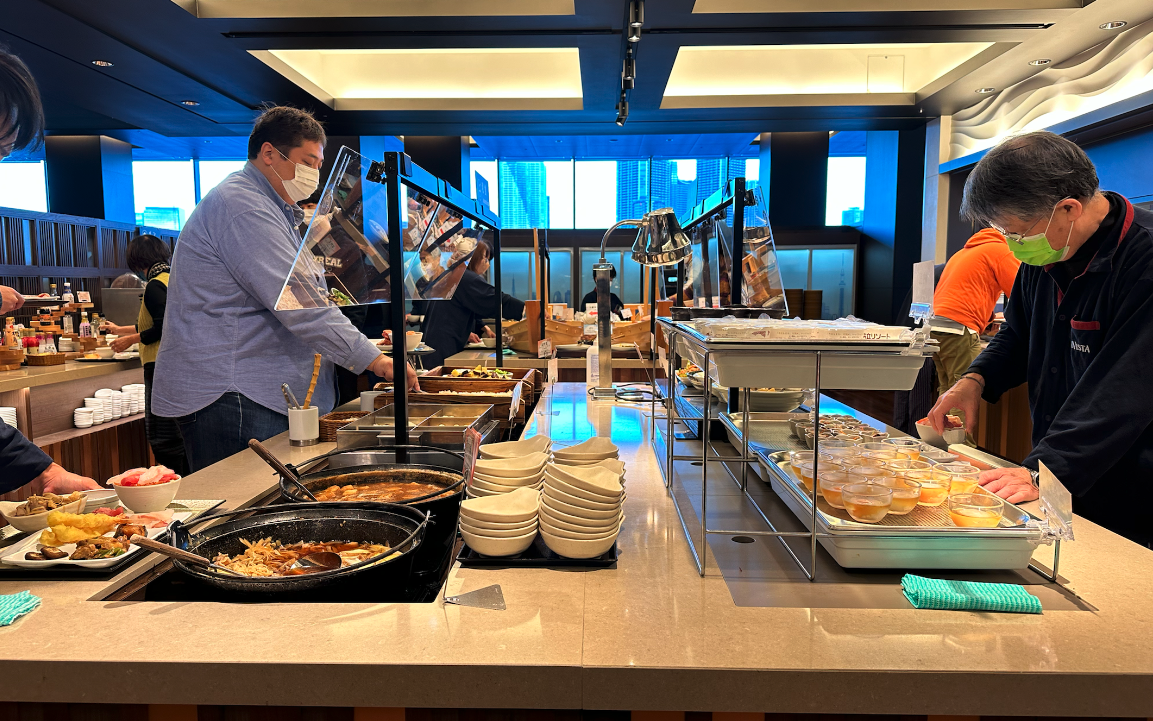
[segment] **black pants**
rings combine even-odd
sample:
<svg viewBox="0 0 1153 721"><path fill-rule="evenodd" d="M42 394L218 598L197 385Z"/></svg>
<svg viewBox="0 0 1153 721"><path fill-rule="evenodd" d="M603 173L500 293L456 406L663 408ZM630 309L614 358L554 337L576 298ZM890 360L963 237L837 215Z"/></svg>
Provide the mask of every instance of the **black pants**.
<svg viewBox="0 0 1153 721"><path fill-rule="evenodd" d="M157 463L166 466L179 475L184 476L190 472L185 453L183 441L178 424L175 419L157 416L152 413L151 400L155 363L144 364L145 404L145 425L146 437Z"/></svg>

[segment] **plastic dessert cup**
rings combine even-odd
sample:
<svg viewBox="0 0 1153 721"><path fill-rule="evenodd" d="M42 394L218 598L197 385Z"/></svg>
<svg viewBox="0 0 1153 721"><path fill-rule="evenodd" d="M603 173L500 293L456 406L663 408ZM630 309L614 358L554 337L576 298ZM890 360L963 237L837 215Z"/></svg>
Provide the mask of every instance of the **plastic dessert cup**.
<svg viewBox="0 0 1153 721"><path fill-rule="evenodd" d="M842 500L846 510L852 519L862 523L878 523L889 513L893 498L893 490L883 486L869 483L850 483L842 487Z"/></svg>

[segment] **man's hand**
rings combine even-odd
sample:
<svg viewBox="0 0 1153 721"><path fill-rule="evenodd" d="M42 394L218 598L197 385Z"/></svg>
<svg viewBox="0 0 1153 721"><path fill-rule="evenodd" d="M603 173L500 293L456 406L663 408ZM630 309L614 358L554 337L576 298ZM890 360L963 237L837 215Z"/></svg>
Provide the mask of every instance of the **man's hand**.
<svg viewBox="0 0 1153 721"><path fill-rule="evenodd" d="M109 345L115 353L123 352L135 343L139 343L140 339L139 334L133 334L119 337Z"/></svg>
<svg viewBox="0 0 1153 721"><path fill-rule="evenodd" d="M368 370L388 381L394 381L393 360L390 356L380 355L368 368ZM419 389L418 377L415 370L411 364L406 364L406 374L407 388L411 391Z"/></svg>
<svg viewBox="0 0 1153 721"><path fill-rule="evenodd" d="M7 314L19 309L24 305L24 298L18 291L6 286L0 285L0 314Z"/></svg>
<svg viewBox="0 0 1153 721"><path fill-rule="evenodd" d="M470 333L468 340L468 344L475 344L480 342L480 338L474 333Z"/></svg>
<svg viewBox="0 0 1153 721"><path fill-rule="evenodd" d="M67 471L57 464L53 462L43 473L32 481L32 489L37 495L49 492L61 495L67 495L74 491L97 490L101 488L94 480Z"/></svg>
<svg viewBox="0 0 1153 721"><path fill-rule="evenodd" d="M135 326L123 326L117 325L107 322L101 324L99 330L103 332L119 336L128 336L136 333L136 329Z"/></svg>
<svg viewBox="0 0 1153 721"><path fill-rule="evenodd" d="M982 389L982 385L973 377L977 374L971 374L967 377L961 379L940 396L928 415L929 422L937 433L943 433L946 428L945 416L955 409L961 410L964 415L966 427L969 433L973 433L975 429Z"/></svg>
<svg viewBox="0 0 1153 721"><path fill-rule="evenodd" d="M1033 484L1031 475L1027 469L1021 468L1001 468L982 472L979 478L979 484L987 490L1011 503L1018 503L1036 500L1039 496L1038 490Z"/></svg>
<svg viewBox="0 0 1153 721"><path fill-rule="evenodd" d="M487 324L484 328L484 334L483 334L485 338L496 338L495 333Z"/></svg>

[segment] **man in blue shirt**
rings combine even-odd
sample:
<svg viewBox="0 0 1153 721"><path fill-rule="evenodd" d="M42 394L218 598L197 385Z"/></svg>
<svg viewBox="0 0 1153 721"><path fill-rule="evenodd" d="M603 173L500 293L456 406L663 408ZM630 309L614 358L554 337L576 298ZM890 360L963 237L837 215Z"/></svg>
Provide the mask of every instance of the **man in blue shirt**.
<svg viewBox="0 0 1153 721"><path fill-rule="evenodd" d="M1027 468L986 471L980 479L985 487L1012 502L1033 500L1039 495L1035 483L1038 462L1043 462L1072 493L1075 512L1142 545L1153 545L1153 527L1144 498L1153 469L1153 315L1153 213L1136 208L1120 194L1099 190L1097 172L1087 155L1072 142L1049 132L1036 132L1009 139L989 152L976 166L967 180L962 209L969 217L1004 234L1011 252L1022 262L1005 311L1006 321L993 339L954 386L942 395L928 417L939 432L946 412L956 407L974 420L980 397L995 403L1005 391L1027 381L1033 426L1033 450L1022 464Z"/></svg>
<svg viewBox="0 0 1153 721"><path fill-rule="evenodd" d="M37 85L28 68L19 58L0 47L0 159L27 147L38 148L43 139L44 117ZM18 430L0 421L0 493L6 493L31 483L33 493L49 492L66 495L74 491L100 488L93 480L68 472L56 463ZM23 306L23 296L13 288L0 285L0 313L9 313Z"/></svg>
<svg viewBox="0 0 1153 721"><path fill-rule="evenodd" d="M277 303L301 243L297 228L305 215L296 203L309 197L317 187L326 139L322 126L306 111L283 106L266 110L256 121L248 143L248 164L213 188L193 211L180 234L173 259L165 321L165 338L157 359L153 397L155 414L178 418L191 470L196 471L245 449L250 438L264 440L289 428L281 384L287 382L301 401L308 386L315 352L325 357L313 401L323 415L334 405L333 362L358 374L366 370L391 380L393 363L334 307L276 311ZM407 369L409 387L416 385L415 371Z"/></svg>

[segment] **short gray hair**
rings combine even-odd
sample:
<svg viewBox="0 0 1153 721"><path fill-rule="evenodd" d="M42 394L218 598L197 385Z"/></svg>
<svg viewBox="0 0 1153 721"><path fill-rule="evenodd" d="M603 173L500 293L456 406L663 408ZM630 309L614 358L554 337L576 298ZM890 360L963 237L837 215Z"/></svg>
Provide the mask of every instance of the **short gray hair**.
<svg viewBox="0 0 1153 721"><path fill-rule="evenodd" d="M986 226L1008 217L1029 220L1049 215L1059 202L1068 198L1084 200L1094 196L1099 188L1099 180L1093 163L1081 148L1071 141L1048 131L1038 131L1009 138L990 150L973 169L966 182L960 211L962 216Z"/></svg>

